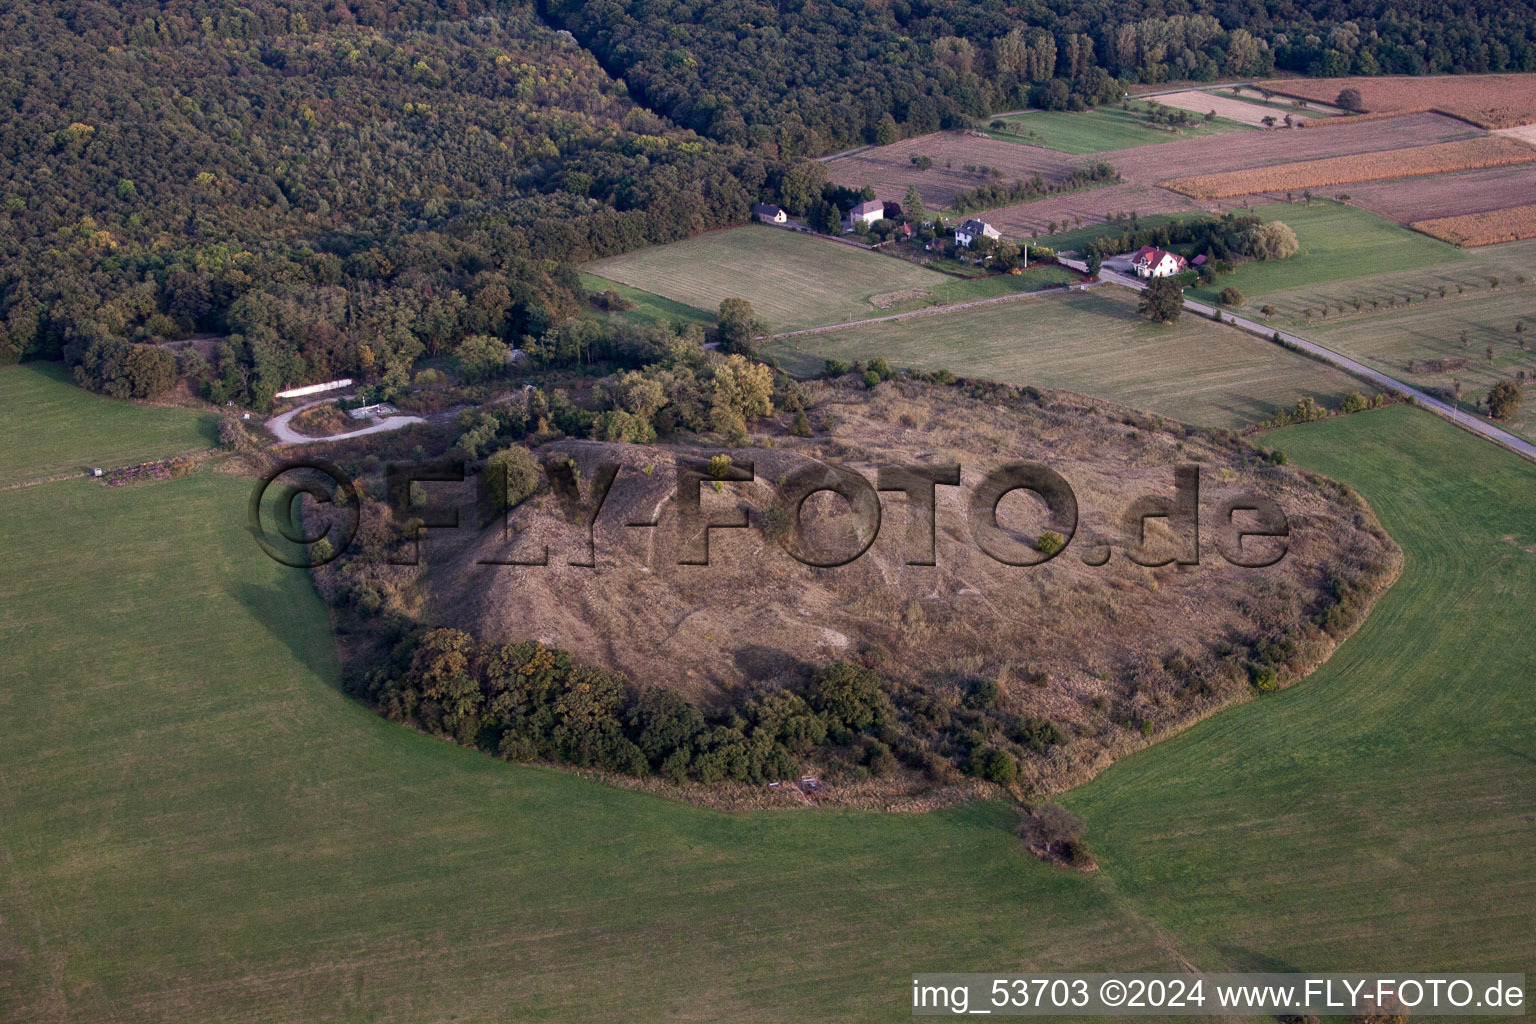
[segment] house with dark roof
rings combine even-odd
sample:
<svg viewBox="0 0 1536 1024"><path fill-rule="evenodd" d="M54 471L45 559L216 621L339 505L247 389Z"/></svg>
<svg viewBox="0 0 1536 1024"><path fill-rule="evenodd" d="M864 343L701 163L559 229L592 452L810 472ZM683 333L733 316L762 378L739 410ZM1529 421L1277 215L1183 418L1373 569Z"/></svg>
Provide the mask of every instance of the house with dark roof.
<svg viewBox="0 0 1536 1024"><path fill-rule="evenodd" d="M955 243L959 246L969 248L975 239L984 237L996 240L1000 239L1000 232L989 224L981 220L972 218L964 221L955 228L954 237Z"/></svg>
<svg viewBox="0 0 1536 1024"><path fill-rule="evenodd" d="M774 204L758 203L752 207L753 216L763 223L774 224L783 224L787 222L787 212L782 208Z"/></svg>

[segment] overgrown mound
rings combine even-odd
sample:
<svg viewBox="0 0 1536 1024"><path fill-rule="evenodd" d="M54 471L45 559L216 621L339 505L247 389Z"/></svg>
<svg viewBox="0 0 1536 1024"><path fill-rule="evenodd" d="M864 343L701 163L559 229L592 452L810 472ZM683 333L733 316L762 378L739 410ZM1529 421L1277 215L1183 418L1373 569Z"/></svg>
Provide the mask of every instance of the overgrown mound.
<svg viewBox="0 0 1536 1024"><path fill-rule="evenodd" d="M1053 792L1086 778L1120 754L1254 692L1284 686L1316 667L1356 624L1399 565L1400 554L1353 492L1283 465L1231 434L1198 431L1068 395L987 386L939 387L910 382L808 386L810 437L793 437L788 416L738 448L559 441L533 451L548 479L490 529L432 530L421 548L427 567L399 602L420 625L452 627L425 644L452 647L448 662L424 650L419 631L360 690L394 716L514 759L543 758L638 775L753 784L819 774L818 799L838 793L912 795L966 774L1029 792ZM1072 489L1077 521L1023 489L996 498L1000 470L1023 461L1048 465ZM960 485L937 485L932 519L900 489L925 471L958 464ZM1253 508L1272 501L1285 515L1290 535L1234 541L1223 520L1256 529ZM854 504L826 490L804 499L798 531L794 513L808 472L820 484L841 479ZM873 532L870 495L826 465L879 484L880 528ZM1198 466L1198 564L1188 504L1193 468ZM346 568L332 569L336 599L348 601ZM699 492L698 521L687 520L687 492ZM703 520L747 525L708 530L705 562ZM461 520L475 516L466 484Z"/></svg>

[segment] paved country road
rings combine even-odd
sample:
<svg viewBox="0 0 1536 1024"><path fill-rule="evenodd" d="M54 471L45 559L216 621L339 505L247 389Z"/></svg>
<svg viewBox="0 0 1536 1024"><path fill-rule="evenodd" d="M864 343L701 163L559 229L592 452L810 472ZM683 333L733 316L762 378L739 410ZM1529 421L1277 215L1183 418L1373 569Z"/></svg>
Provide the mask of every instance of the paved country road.
<svg viewBox="0 0 1536 1024"><path fill-rule="evenodd" d="M266 421L263 426L277 438L279 443L296 444L337 441L393 430L415 423L427 422L423 417L407 415L389 417L372 426L344 433L321 437L304 435L287 426L295 415L309 408L335 400L333 397L307 403Z"/></svg>
<svg viewBox="0 0 1536 1024"><path fill-rule="evenodd" d="M1321 345L1287 332L1281 331L1222 310L1222 322L1271 340L1277 336L1288 345L1380 386L1395 390L1411 398L1419 405L1465 429L1481 435L1531 460L1536 462L1536 445L1498 427L1477 416L1466 413L1414 387ZM1105 268L1100 275L1106 281L1139 290L1145 287L1144 281ZM1186 309L1209 318L1215 317L1216 307L1186 298L1183 304Z"/></svg>

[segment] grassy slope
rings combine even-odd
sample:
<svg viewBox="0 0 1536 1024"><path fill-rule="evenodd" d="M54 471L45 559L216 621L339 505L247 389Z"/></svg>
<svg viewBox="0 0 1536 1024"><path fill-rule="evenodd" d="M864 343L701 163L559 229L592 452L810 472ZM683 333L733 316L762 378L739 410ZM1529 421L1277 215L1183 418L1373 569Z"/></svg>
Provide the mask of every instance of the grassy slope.
<svg viewBox="0 0 1536 1024"><path fill-rule="evenodd" d="M616 292L635 304L634 308L623 312L606 315L613 319L639 324L697 324L711 327L716 321L715 314L636 288L592 274L582 273L582 285L590 292L607 290Z"/></svg>
<svg viewBox="0 0 1536 1024"><path fill-rule="evenodd" d="M1349 376L1261 340L1187 315L1171 328L1144 322L1135 312L1136 298L1127 290L1105 285L1099 289L805 336L774 342L764 349L790 371L808 374L820 371L824 358L861 359L884 356L897 368L948 369L959 374L1014 383L1056 387L1104 397L1201 425L1233 426L1265 420L1279 407L1293 405L1305 393L1334 404L1351 391L1369 392L1368 387Z"/></svg>
<svg viewBox="0 0 1536 1024"><path fill-rule="evenodd" d="M60 364L30 363L18 366L0 367L0 436L5 439L3 456L0 460L0 486L49 476L83 472L89 467L113 468L133 462L208 448L217 443L216 423L212 415L171 408L153 408L88 394L72 383Z"/></svg>
<svg viewBox="0 0 1536 1024"><path fill-rule="evenodd" d="M1315 200L1310 203L1272 204L1252 210L1266 220L1281 220L1296 232L1301 251L1292 259L1243 264L1231 275L1222 275L1214 287L1192 288L1191 295L1212 300L1225 286L1237 287L1255 308L1272 293L1299 289L1326 283L1331 286L1389 272L1444 267L1464 259L1464 253L1454 247L1409 230L1374 214L1330 200Z"/></svg>
<svg viewBox="0 0 1536 1024"><path fill-rule="evenodd" d="M398 728L342 696L325 615L304 574L267 561L242 527L249 482L209 472L161 484L111 489L80 480L24 488L7 497L9 564L0 584L0 918L0 1020L540 1020L888 1020L902 1015L912 969L1174 967L1163 937L1105 896L1095 878L1057 871L1018 852L1012 810L994 803L934 815L715 813L543 769L514 767Z"/></svg>
<svg viewBox="0 0 1536 1024"><path fill-rule="evenodd" d="M1530 464L1420 411L1398 408L1274 432L1265 441L1288 452L1295 462L1350 482L1363 493L1407 554L1405 573L1354 638L1316 676L1285 692L1239 707L1125 761L1071 797L1069 804L1087 816L1103 870L1119 892L1178 935L1186 953L1205 968L1397 970L1527 970L1536 958L1536 704L1530 684L1536 673L1528 613L1536 590L1536 472Z"/></svg>
<svg viewBox="0 0 1536 1024"><path fill-rule="evenodd" d="M879 312L867 301L870 296L914 287L929 288L945 283L945 276L906 262L797 232L755 225L711 233L665 246L653 247L589 264L586 269L591 273L712 313L726 297L747 298L776 332L856 319Z"/></svg>
<svg viewBox="0 0 1536 1024"><path fill-rule="evenodd" d="M1010 116L1002 119L1034 131L1033 138L983 129L985 135L998 140L1036 145L1071 154L1087 154L1117 150L1182 139L1250 130L1247 125L1221 118L1208 123L1197 115L1195 121L1175 132L1153 127L1144 120L1145 103L1133 103L1131 112L1114 105L1080 112L1054 111L1036 111Z"/></svg>

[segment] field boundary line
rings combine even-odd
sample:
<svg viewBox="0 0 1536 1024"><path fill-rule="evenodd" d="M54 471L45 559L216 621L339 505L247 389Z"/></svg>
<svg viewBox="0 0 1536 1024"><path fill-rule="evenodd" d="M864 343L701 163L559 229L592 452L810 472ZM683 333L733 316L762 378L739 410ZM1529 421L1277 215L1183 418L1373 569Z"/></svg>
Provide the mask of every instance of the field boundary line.
<svg viewBox="0 0 1536 1024"><path fill-rule="evenodd" d="M936 315L989 305L1039 297L1074 290L1085 291L1101 282L1086 282L1078 284L1057 285L1038 290L957 303L935 305L901 313L863 319L775 334L770 337L775 340L818 334L877 323L897 321L918 317Z"/></svg>

